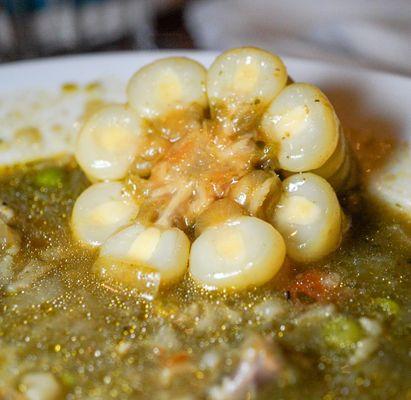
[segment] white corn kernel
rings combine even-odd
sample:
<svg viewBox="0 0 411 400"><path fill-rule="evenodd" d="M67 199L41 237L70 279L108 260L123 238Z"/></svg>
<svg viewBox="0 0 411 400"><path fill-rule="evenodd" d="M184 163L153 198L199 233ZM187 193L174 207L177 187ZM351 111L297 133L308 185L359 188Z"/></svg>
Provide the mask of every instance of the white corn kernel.
<svg viewBox="0 0 411 400"><path fill-rule="evenodd" d="M278 56L257 48L245 47L227 51L218 56L209 69L207 76L207 89L212 115L223 119L228 117L236 125L243 124L247 120L255 121L285 85L287 80L287 74L286 67Z"/></svg>
<svg viewBox="0 0 411 400"><path fill-rule="evenodd" d="M160 273L150 268L139 266L137 269L136 264L124 262L112 257L101 257L100 255L93 265L92 270L109 287L114 286L121 286L131 290L148 300L154 299L158 293L160 286L161 277Z"/></svg>
<svg viewBox="0 0 411 400"><path fill-rule="evenodd" d="M230 219L237 218L237 217L245 214L245 210L238 204L234 201L228 198L224 198L215 201L202 212L197 218L195 224L195 236L198 237L204 230L213 225L217 225Z"/></svg>
<svg viewBox="0 0 411 400"><path fill-rule="evenodd" d="M322 177L327 180L337 172L345 160L348 151L345 136L340 128L339 140L336 148L333 153L330 157L320 168L310 171L311 172Z"/></svg>
<svg viewBox="0 0 411 400"><path fill-rule="evenodd" d="M350 175L351 167L351 159L349 154L347 154L344 158L343 162L336 172L331 176L327 179L328 181L335 190L337 190L345 185Z"/></svg>
<svg viewBox="0 0 411 400"><path fill-rule="evenodd" d="M100 258L115 260L119 262L126 263L130 268L134 268L136 272L143 268L148 268L156 272L160 273L161 284L168 284L173 283L182 277L186 271L187 267L190 243L185 233L177 228L169 228L165 229L157 227L147 227L141 224L133 224L110 237L103 245L100 250Z"/></svg>
<svg viewBox="0 0 411 400"><path fill-rule="evenodd" d="M205 87L206 75L206 70L202 65L195 61L187 58L179 57L161 59L145 66L135 73L128 83L127 91L128 101L130 105L142 118L150 120L161 117L165 117L169 112L189 108L192 106L197 106L204 110L207 106L207 99Z"/></svg>
<svg viewBox="0 0 411 400"><path fill-rule="evenodd" d="M276 150L280 167L285 170L295 172L303 172L319 168L325 164L335 151L339 138L339 121L330 102L322 92L315 86L303 83L294 83L283 89L270 105L262 117L261 128L264 138L273 145Z"/></svg>
<svg viewBox="0 0 411 400"><path fill-rule="evenodd" d="M210 227L203 232L193 243L190 256L190 272L193 279L208 289L234 289L238 290L255 285L261 285L273 278L283 264L285 256L285 246L282 236L269 224L255 217L241 216Z"/></svg>
<svg viewBox="0 0 411 400"><path fill-rule="evenodd" d="M234 201L241 205L252 215L261 218L265 218L267 214L271 214L273 208L279 200L281 195L282 189L281 181L275 173L259 170L254 170L243 177L235 184L231 187L229 195Z"/></svg>
<svg viewBox="0 0 411 400"><path fill-rule="evenodd" d="M99 246L110 236L119 229L131 223L138 213L138 207L131 198L124 194L124 189L122 184L118 182L106 182L95 184L86 189L77 199L73 209L71 220L71 227L75 238L86 245L95 246Z"/></svg>
<svg viewBox="0 0 411 400"><path fill-rule="evenodd" d="M357 182L357 166L354 158L352 154L350 149L347 149L345 157L342 164L334 174L327 179L336 191L348 190L355 186Z"/></svg>
<svg viewBox="0 0 411 400"><path fill-rule="evenodd" d="M126 174L138 150L140 139L142 133L141 122L132 112L123 106L119 105L110 105L99 110L88 119L79 134L76 146L75 155L79 164L88 177L93 181L104 180L115 180L122 179Z"/></svg>
<svg viewBox="0 0 411 400"><path fill-rule="evenodd" d="M342 235L342 211L335 193L333 189L327 181L320 177L311 173L294 174L283 181L283 194L277 206L272 219L273 224L283 236L287 247L287 255L294 260L300 262L309 262L321 259L336 249L340 243Z"/></svg>

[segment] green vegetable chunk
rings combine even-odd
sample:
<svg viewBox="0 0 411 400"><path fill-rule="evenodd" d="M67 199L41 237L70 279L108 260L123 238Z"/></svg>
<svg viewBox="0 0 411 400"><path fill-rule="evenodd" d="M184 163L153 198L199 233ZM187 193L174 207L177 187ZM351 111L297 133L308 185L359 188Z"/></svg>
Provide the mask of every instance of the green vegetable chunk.
<svg viewBox="0 0 411 400"><path fill-rule="evenodd" d="M399 305L393 300L386 298L376 298L374 302L378 309L382 310L384 314L385 314L390 317L395 316L399 313L400 309Z"/></svg>
<svg viewBox="0 0 411 400"><path fill-rule="evenodd" d="M330 347L342 350L346 350L352 348L363 336L363 331L361 327L354 319L343 316L339 316L326 323L324 327L324 332L323 332L325 341Z"/></svg>
<svg viewBox="0 0 411 400"><path fill-rule="evenodd" d="M70 389L75 386L76 382L76 376L68 372L64 372L60 377L61 382L62 382L65 387Z"/></svg>
<svg viewBox="0 0 411 400"><path fill-rule="evenodd" d="M37 172L35 176L34 181L37 186L41 188L61 188L63 185L65 175L63 169L56 167L49 167L41 170Z"/></svg>

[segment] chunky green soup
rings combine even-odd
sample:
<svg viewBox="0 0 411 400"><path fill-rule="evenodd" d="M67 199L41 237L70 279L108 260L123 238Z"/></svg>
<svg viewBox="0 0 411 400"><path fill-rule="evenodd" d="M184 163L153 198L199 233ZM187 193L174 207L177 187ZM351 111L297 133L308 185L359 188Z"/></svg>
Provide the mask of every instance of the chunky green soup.
<svg viewBox="0 0 411 400"><path fill-rule="evenodd" d="M98 398L196 399L201 398L226 399L254 398L269 399L405 399L410 397L410 282L411 242L404 226L374 210L359 191L351 193L341 200L352 213L352 228L338 251L323 261L302 267L289 263L269 285L237 293L209 293L198 288L187 276L177 285L162 290L153 298L111 286L97 279L90 271L96 252L84 249L72 241L68 223L74 201L89 182L76 166L49 163L10 170L3 174L0 184L3 209L12 209L9 225L21 235L22 250L16 255L3 253L0 268L2 281L0 327L0 391L2 398L17 399L24 395L33 379L37 382L44 380L60 397L69 399Z"/></svg>
<svg viewBox="0 0 411 400"><path fill-rule="evenodd" d="M80 119L74 147L62 158L0 170L0 400L173 399L185 400L312 399L411 399L410 296L411 237L406 226L373 203L361 186L361 171L333 106L324 93L312 84L292 82L280 57L256 48L237 48L219 55L208 69L187 57L162 58L138 70L129 80L124 104L106 104L97 98ZM41 126L21 130L13 137L30 139L41 150ZM21 141L14 156L30 153ZM75 92L78 86L64 86L65 92Z"/></svg>

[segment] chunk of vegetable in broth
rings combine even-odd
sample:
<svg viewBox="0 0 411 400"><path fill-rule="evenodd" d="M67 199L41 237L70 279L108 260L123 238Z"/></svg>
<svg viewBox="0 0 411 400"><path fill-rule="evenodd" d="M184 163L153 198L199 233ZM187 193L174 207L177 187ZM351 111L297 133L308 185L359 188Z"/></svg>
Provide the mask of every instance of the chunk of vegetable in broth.
<svg viewBox="0 0 411 400"><path fill-rule="evenodd" d="M173 111L187 109L194 105L204 110L207 106L207 98L205 89L206 71L202 65L191 59L180 57L173 57L159 60L147 65L136 72L130 80L127 89L127 96L129 105L135 110L140 117L150 120L164 116Z"/></svg>
<svg viewBox="0 0 411 400"><path fill-rule="evenodd" d="M124 178L130 166L133 161L139 146L142 132L141 123L140 119L131 111L122 105L110 105L99 110L88 119L79 134L76 146L75 155L79 164L90 180L94 181L103 180L118 180Z"/></svg>
<svg viewBox="0 0 411 400"><path fill-rule="evenodd" d="M153 226L147 227L141 224L134 224L120 231L109 238L101 247L99 257L123 262L128 264L128 268L134 268L137 272L141 267L151 269L160 273L161 284L168 284L173 283L180 279L185 273L187 268L190 245L189 239L184 232L177 228L161 228ZM125 280L126 285L131 286L133 282L128 279L129 273L122 275L117 273L116 280ZM110 271L105 272L108 275Z"/></svg>
<svg viewBox="0 0 411 400"><path fill-rule="evenodd" d="M373 303L374 305L377 309L382 311L385 315L389 317L393 317L397 316L400 311L400 307L397 302L391 299L385 298L376 298Z"/></svg>
<svg viewBox="0 0 411 400"><path fill-rule="evenodd" d="M352 349L355 344L365 335L361 327L356 320L343 316L338 316L325 323L323 330L323 334L325 341L329 346L338 350L347 350Z"/></svg>
<svg viewBox="0 0 411 400"><path fill-rule="evenodd" d="M123 227L130 224L137 215L139 209L135 202L125 193L123 185L118 182L106 182L95 184L86 189L77 199L73 209L71 220L71 226L74 237L85 245L94 246L99 246L110 236L118 230Z"/></svg>
<svg viewBox="0 0 411 400"><path fill-rule="evenodd" d="M326 180L312 173L294 174L283 181L283 194L276 208L272 217L273 224L283 236L287 247L287 255L294 260L301 262L309 262L319 260L335 250L340 243L342 236L342 211L334 190Z"/></svg>
<svg viewBox="0 0 411 400"><path fill-rule="evenodd" d="M41 188L51 189L60 188L63 186L65 175L64 171L60 168L56 167L47 167L37 172L34 178L34 181L37 186Z"/></svg>
<svg viewBox="0 0 411 400"><path fill-rule="evenodd" d="M339 138L339 121L330 102L320 90L312 85L304 83L294 83L283 89L270 105L262 117L261 130L265 139L275 146L280 167L286 171L303 172L319 168L329 159L336 149Z"/></svg>
<svg viewBox="0 0 411 400"><path fill-rule="evenodd" d="M287 73L285 65L279 57L271 53L255 48L244 47L227 51L218 56L209 69L207 76L207 91L211 108L212 116L223 119L227 117L236 124L235 119L250 118L254 120L259 117L268 105L278 94L287 82Z"/></svg>
<svg viewBox="0 0 411 400"><path fill-rule="evenodd" d="M208 289L235 289L239 290L254 285L262 285L274 277L283 264L285 256L285 246L283 238L271 225L264 221L254 217L241 216L207 228L193 243L190 256L190 272L194 280Z"/></svg>

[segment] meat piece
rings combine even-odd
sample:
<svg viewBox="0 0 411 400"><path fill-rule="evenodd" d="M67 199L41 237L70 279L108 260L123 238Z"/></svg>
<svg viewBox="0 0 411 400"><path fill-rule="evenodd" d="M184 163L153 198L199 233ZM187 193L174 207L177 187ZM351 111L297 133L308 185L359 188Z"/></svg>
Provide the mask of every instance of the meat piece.
<svg viewBox="0 0 411 400"><path fill-rule="evenodd" d="M27 400L56 400L62 397L62 391L60 386L55 377L51 373L37 372L25 374L22 378L20 384Z"/></svg>
<svg viewBox="0 0 411 400"><path fill-rule="evenodd" d="M189 354L185 351L181 351L173 354L165 354L162 358L163 363L164 367L161 371L159 375L159 383L164 387L169 387L175 379L177 379L187 375L193 374L196 370L196 368Z"/></svg>
<svg viewBox="0 0 411 400"><path fill-rule="evenodd" d="M239 400L248 398L249 394L254 392L262 385L268 382L273 382L279 378L284 370L284 362L279 349L261 338L257 337L246 342L242 351L240 361L237 369L233 376L224 378L220 385L212 387L209 392L210 398L214 400Z"/></svg>
<svg viewBox="0 0 411 400"><path fill-rule="evenodd" d="M36 282L42 278L56 266L50 263L45 263L40 261L36 259L32 259L23 268L23 269L16 274L10 283L6 287L7 292L12 293L16 293L20 291L28 288Z"/></svg>
<svg viewBox="0 0 411 400"><path fill-rule="evenodd" d="M14 256L19 252L20 248L20 237L13 229L9 227L5 220L8 218L3 219L2 211L0 209L0 287L6 284L11 280L13 274Z"/></svg>
<svg viewBox="0 0 411 400"><path fill-rule="evenodd" d="M204 124L200 132L196 131L189 133L180 140L172 144L165 152L161 160L153 167L150 177L147 182L151 203L155 202L161 225L171 225L184 215L186 225L192 224L197 216L210 204L217 199L223 197L227 194L231 184L247 173L255 161L256 148L251 135L244 135L239 139L224 136L215 126Z"/></svg>
<svg viewBox="0 0 411 400"><path fill-rule="evenodd" d="M17 391L10 388L7 388L3 387L5 388L0 388L0 399L3 400L26 400L26 397L22 394Z"/></svg>
<svg viewBox="0 0 411 400"><path fill-rule="evenodd" d="M4 220L3 220L0 215L0 251L6 251L11 249L12 248L16 248L15 252L17 252L20 246L20 240L18 234L12 230Z"/></svg>
<svg viewBox="0 0 411 400"><path fill-rule="evenodd" d="M15 214L12 208L8 207L4 202L0 200L0 219L1 219L6 223L8 224L9 223L14 219L15 215Z"/></svg>

